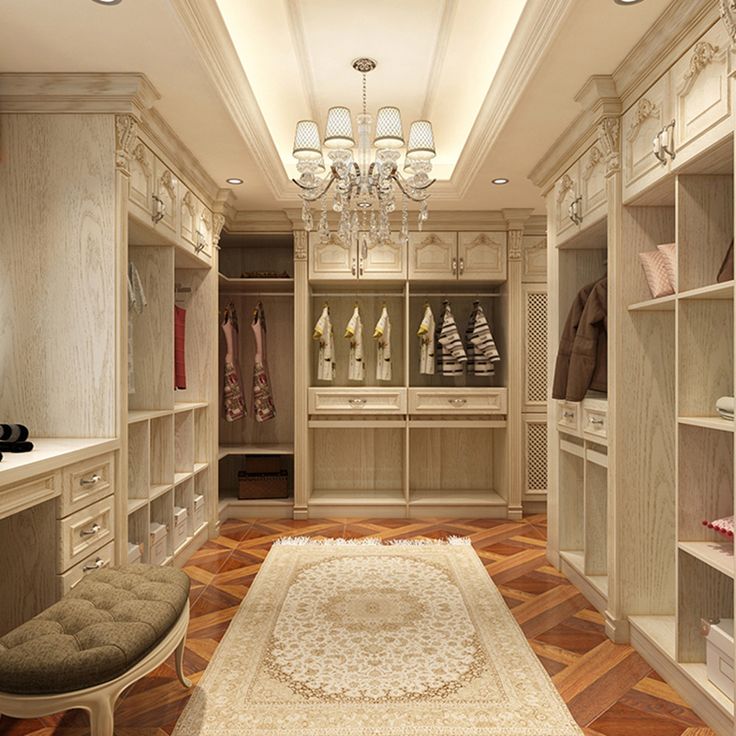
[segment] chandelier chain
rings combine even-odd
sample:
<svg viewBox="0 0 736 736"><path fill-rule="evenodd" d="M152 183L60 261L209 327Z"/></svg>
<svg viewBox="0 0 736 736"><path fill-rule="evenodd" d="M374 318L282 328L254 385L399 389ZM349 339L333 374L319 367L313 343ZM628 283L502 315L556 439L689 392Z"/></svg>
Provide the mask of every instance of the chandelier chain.
<svg viewBox="0 0 736 736"><path fill-rule="evenodd" d="M367 114L367 87L366 72L362 72L362 94L363 114Z"/></svg>

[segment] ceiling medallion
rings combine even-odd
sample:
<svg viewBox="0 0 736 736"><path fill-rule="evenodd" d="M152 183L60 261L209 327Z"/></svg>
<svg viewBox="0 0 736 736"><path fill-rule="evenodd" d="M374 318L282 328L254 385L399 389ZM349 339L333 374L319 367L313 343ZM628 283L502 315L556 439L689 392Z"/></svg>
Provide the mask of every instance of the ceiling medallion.
<svg viewBox="0 0 736 736"><path fill-rule="evenodd" d="M300 177L293 180L303 201L302 218L307 232L315 229L310 205L317 201L321 208L318 230L322 239L329 239L328 208L328 191L334 186L332 209L340 215L338 234L342 242L349 242L360 231L369 231L373 242L384 242L390 239L390 216L397 208L396 198L401 197L402 217L401 238L408 242L408 200L420 203L418 226L420 230L428 217L428 190L436 179L430 179L431 160L436 155L432 125L428 120L414 120L409 129L408 143L404 140L400 110L396 107L381 107L376 115L375 134L372 140L373 119L367 110L366 75L377 67L377 62L369 58L357 58L351 66L362 75L362 112L357 117L357 145L353 133L353 122L350 110L343 106L331 107L328 112L324 136L321 142L318 124L310 119L297 122L293 151ZM403 174L399 172L400 151L405 147ZM327 172L323 156L323 146L330 163Z"/></svg>

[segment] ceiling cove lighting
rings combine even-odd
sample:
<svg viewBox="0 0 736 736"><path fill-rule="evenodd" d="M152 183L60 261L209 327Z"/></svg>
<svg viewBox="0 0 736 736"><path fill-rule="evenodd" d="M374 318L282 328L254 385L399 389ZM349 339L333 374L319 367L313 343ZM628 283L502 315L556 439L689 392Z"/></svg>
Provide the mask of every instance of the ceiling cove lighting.
<svg viewBox="0 0 736 736"><path fill-rule="evenodd" d="M369 231L373 242L387 242L390 237L389 217L397 208L397 198L401 199L402 224L401 239L408 242L408 201L419 203L418 225L420 230L428 217L428 190L435 180L430 178L431 160L436 155L432 125L429 120L418 120L411 123L406 141L404 137L400 108L391 106L379 107L373 128L373 118L367 111L366 75L377 67L376 60L361 57L352 62L352 67L362 75L362 112L356 116L356 136L350 110L343 106L332 107L328 110L323 138L317 122L310 120L297 121L293 151L300 177L293 180L303 201L302 218L307 232L315 228L310 205L318 201L321 211L317 229L322 239L327 240L330 234L328 219L328 190L333 189L332 210L339 214L338 236L347 243L361 231ZM403 174L398 171L402 150L404 148ZM325 166L324 156L330 160Z"/></svg>
<svg viewBox="0 0 736 736"><path fill-rule="evenodd" d="M504 185L509 183L509 179L504 177L500 177L492 179L492 184L497 185Z"/></svg>
<svg viewBox="0 0 736 736"><path fill-rule="evenodd" d="M233 185L239 185L243 184L243 180L240 178L236 177L226 178L226 183Z"/></svg>

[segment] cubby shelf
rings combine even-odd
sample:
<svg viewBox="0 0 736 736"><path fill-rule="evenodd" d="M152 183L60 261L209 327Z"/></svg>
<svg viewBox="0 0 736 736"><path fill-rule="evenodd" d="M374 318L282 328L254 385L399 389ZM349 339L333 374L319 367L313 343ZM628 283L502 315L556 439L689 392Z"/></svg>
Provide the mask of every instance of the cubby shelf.
<svg viewBox="0 0 736 736"><path fill-rule="evenodd" d="M150 499L143 498L139 499L129 499L128 504L127 511L128 515L132 514L144 507L148 504L149 500Z"/></svg>
<svg viewBox="0 0 736 736"><path fill-rule="evenodd" d="M186 472L178 472L174 474L174 486L177 486L185 482L194 476L194 471L188 471Z"/></svg>
<svg viewBox="0 0 736 736"><path fill-rule="evenodd" d="M720 542L698 541L696 542L679 542L678 547L685 552L708 565L718 571L732 578L734 577L734 546L733 542Z"/></svg>
<svg viewBox="0 0 736 736"><path fill-rule="evenodd" d="M140 422L171 415L173 410L169 409L152 409L150 410L130 410L128 413L128 424L132 424Z"/></svg>
<svg viewBox="0 0 736 736"><path fill-rule="evenodd" d="M255 296L260 292L286 293L287 294L294 291L294 278L230 278L219 273L219 279L220 291L223 295L234 292L252 292Z"/></svg>
<svg viewBox="0 0 736 736"><path fill-rule="evenodd" d="M679 293L678 298L681 300L732 300L734 297L734 280L709 285L703 287L692 289Z"/></svg>
<svg viewBox="0 0 736 736"><path fill-rule="evenodd" d="M506 507L507 502L499 494L492 490L460 490L454 491L430 489L426 490L412 490L410 494L409 506L500 506Z"/></svg>
<svg viewBox="0 0 736 736"><path fill-rule="evenodd" d="M273 443L269 444L254 444L248 445L244 444L238 445L219 445L218 460L231 455L253 455L257 454L272 455L294 455L294 448L293 444L279 443Z"/></svg>
<svg viewBox="0 0 736 736"><path fill-rule="evenodd" d="M190 411L207 408L209 404L205 401L197 401L193 402L176 402L174 406L174 413L179 413L183 412Z"/></svg>
<svg viewBox="0 0 736 736"><path fill-rule="evenodd" d="M715 416L691 417L681 417L677 418L679 424L715 430L730 432L734 432L735 428L734 420L730 420Z"/></svg>
<svg viewBox="0 0 736 736"><path fill-rule="evenodd" d="M399 489L379 490L368 489L364 490L352 488L348 490L326 490L322 489L313 491L309 500L309 505L341 505L350 506L385 505L406 506L403 490Z"/></svg>
<svg viewBox="0 0 736 736"><path fill-rule="evenodd" d="M674 312L675 310L677 298L675 294L631 304L627 309L631 312L641 311L662 312L670 311Z"/></svg>
<svg viewBox="0 0 736 736"><path fill-rule="evenodd" d="M149 494L149 498L152 502L155 498L156 499L165 494L173 488L173 484L160 484L156 485L152 485Z"/></svg>

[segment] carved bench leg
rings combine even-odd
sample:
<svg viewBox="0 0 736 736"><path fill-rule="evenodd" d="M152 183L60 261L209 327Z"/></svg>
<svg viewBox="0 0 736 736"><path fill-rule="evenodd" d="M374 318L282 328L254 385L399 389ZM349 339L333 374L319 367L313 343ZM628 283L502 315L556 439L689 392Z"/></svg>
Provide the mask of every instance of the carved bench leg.
<svg viewBox="0 0 736 736"><path fill-rule="evenodd" d="M186 633L185 633L178 645L175 654L176 671L179 680L184 687L188 688L192 687L192 683L185 675L183 667L183 663L186 641Z"/></svg>
<svg viewBox="0 0 736 736"><path fill-rule="evenodd" d="M117 694L111 696L105 693L101 693L96 696L94 700L90 700L87 705L90 716L90 726L91 736L113 736L114 732L114 706L117 699Z"/></svg>

